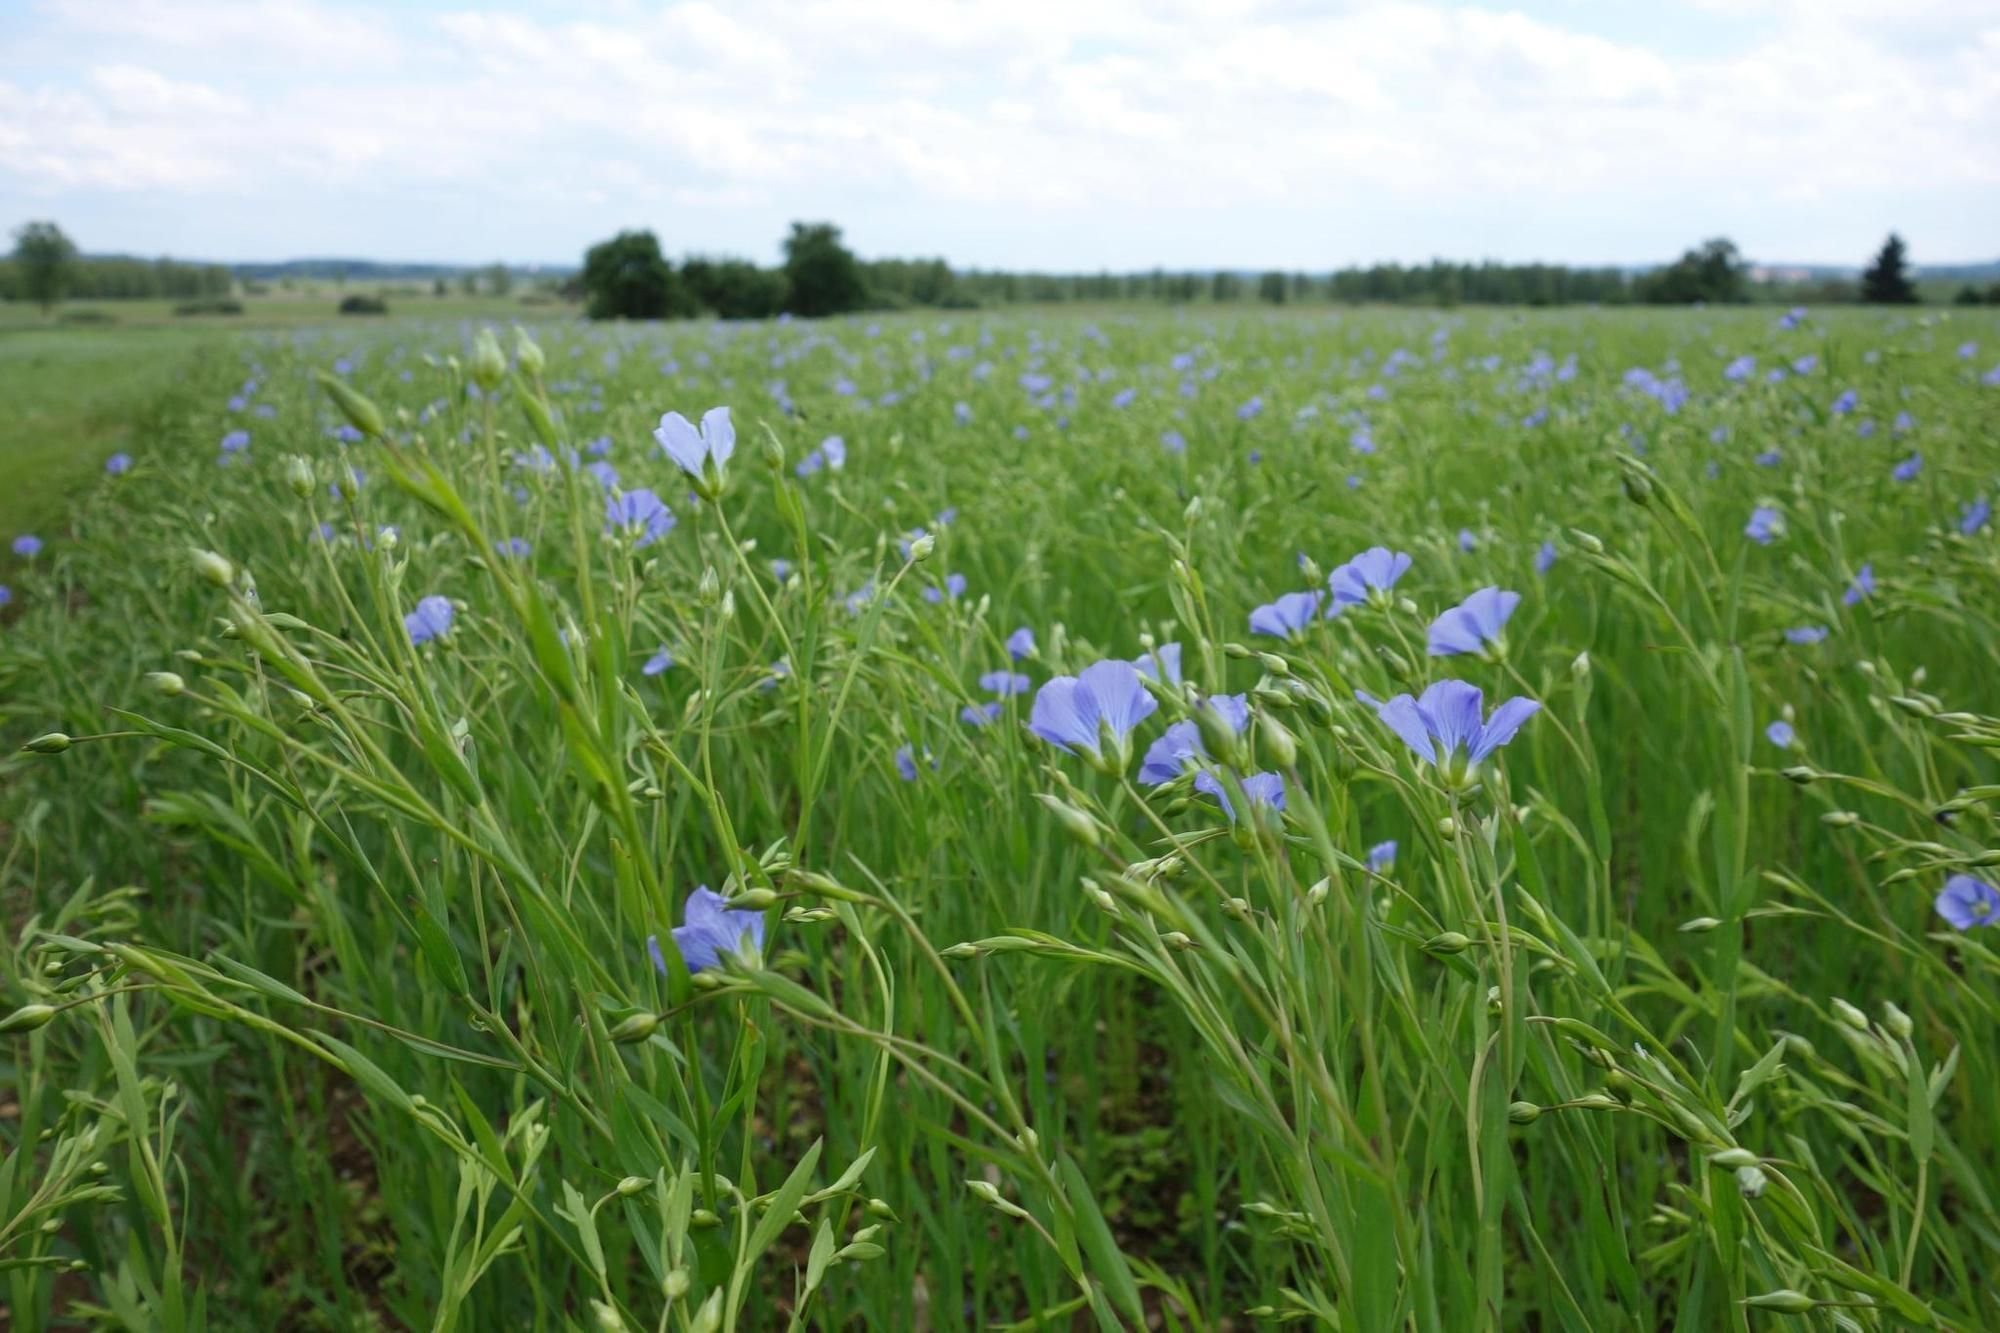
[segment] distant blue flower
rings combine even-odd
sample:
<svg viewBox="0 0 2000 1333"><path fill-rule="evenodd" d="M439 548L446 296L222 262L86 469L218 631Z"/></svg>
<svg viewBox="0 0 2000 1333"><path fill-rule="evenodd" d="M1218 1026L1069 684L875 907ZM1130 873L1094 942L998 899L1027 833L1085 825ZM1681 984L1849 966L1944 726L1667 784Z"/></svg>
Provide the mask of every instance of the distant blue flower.
<svg viewBox="0 0 2000 1333"><path fill-rule="evenodd" d="M1457 537L1457 541L1460 551L1467 553L1471 552L1477 547L1477 537L1469 528L1461 528Z"/></svg>
<svg viewBox="0 0 2000 1333"><path fill-rule="evenodd" d="M956 600L963 596L967 586L967 582L963 574L955 572L947 575L942 587L934 585L924 588L922 594L925 601L934 604L940 603L947 599Z"/></svg>
<svg viewBox="0 0 2000 1333"><path fill-rule="evenodd" d="M1957 356L1963 360L1971 360L1976 356L1978 349L1978 343L1968 340L1957 348Z"/></svg>
<svg viewBox="0 0 2000 1333"><path fill-rule="evenodd" d="M595 479L605 491L616 490L620 484L619 474L613 465L603 460L595 460L585 466L585 471Z"/></svg>
<svg viewBox="0 0 2000 1333"><path fill-rule="evenodd" d="M1819 359L1815 354L1808 354L1798 358L1793 362L1792 369L1796 374L1804 375L1812 373L1817 367Z"/></svg>
<svg viewBox="0 0 2000 1333"><path fill-rule="evenodd" d="M455 613L453 605L447 598L437 595L429 595L419 600L415 609L404 618L407 633L413 645L420 645L445 635L451 628Z"/></svg>
<svg viewBox="0 0 2000 1333"><path fill-rule="evenodd" d="M1792 724L1782 719L1770 722L1765 731L1766 737L1771 744L1782 749L1791 749L1796 741L1796 733Z"/></svg>
<svg viewBox="0 0 2000 1333"><path fill-rule="evenodd" d="M1241 420L1250 420L1261 414L1264 409L1264 404L1261 396L1254 395L1236 409L1236 416Z"/></svg>
<svg viewBox="0 0 2000 1333"><path fill-rule="evenodd" d="M828 437L821 442L817 451L823 458L828 467L836 471L843 469L847 458L846 446L842 437L836 435Z"/></svg>
<svg viewBox="0 0 2000 1333"><path fill-rule="evenodd" d="M1177 687L1182 683L1182 647L1177 641L1157 645L1153 650L1133 659L1132 665L1141 676Z"/></svg>
<svg viewBox="0 0 2000 1333"><path fill-rule="evenodd" d="M1711 430L1709 437L1711 443L1720 444L1727 442L1731 434L1730 427L1726 425L1718 425Z"/></svg>
<svg viewBox="0 0 2000 1333"><path fill-rule="evenodd" d="M774 580L779 583L784 583L790 576L794 567L790 560L782 558L773 558L769 563L769 569Z"/></svg>
<svg viewBox="0 0 2000 1333"><path fill-rule="evenodd" d="M1145 689L1135 668L1127 661L1109 660L1093 664L1075 676L1058 676L1041 685L1031 709L1030 728L1037 736L1059 747L1102 763L1109 760L1101 748L1108 739L1117 755L1125 754L1131 730L1157 710L1157 703Z"/></svg>
<svg viewBox="0 0 2000 1333"><path fill-rule="evenodd" d="M1755 357L1748 355L1742 355L1731 361L1724 371L1725 377L1732 382L1742 381L1754 373L1756 366Z"/></svg>
<svg viewBox="0 0 2000 1333"><path fill-rule="evenodd" d="M1021 661L1033 655L1036 650L1036 643L1031 627L1020 626L1007 639L1005 645L1012 661Z"/></svg>
<svg viewBox="0 0 2000 1333"><path fill-rule="evenodd" d="M1489 647L1503 644L1503 628L1521 600L1520 594L1495 587L1487 587L1476 591L1458 605L1440 614L1430 625L1428 633L1428 650L1431 655L1441 656L1486 652Z"/></svg>
<svg viewBox="0 0 2000 1333"><path fill-rule="evenodd" d="M1764 506L1755 507L1744 531L1745 535L1760 544L1767 545L1784 530L1782 517L1776 509Z"/></svg>
<svg viewBox="0 0 2000 1333"><path fill-rule="evenodd" d="M723 897L702 885L689 896L684 909L684 925L672 929L673 942L691 974L720 967L723 954L758 958L762 953L765 929L764 915L759 911L727 909ZM664 975L668 969L656 937L649 937L648 948L657 969Z"/></svg>
<svg viewBox="0 0 2000 1333"><path fill-rule="evenodd" d="M970 405L960 400L954 404L953 413L955 421L962 426L969 424L973 418L973 414Z"/></svg>
<svg viewBox="0 0 2000 1333"><path fill-rule="evenodd" d="M133 461L129 453L119 452L110 456L105 462L105 471L109 474L114 476L126 474L130 469Z"/></svg>
<svg viewBox="0 0 2000 1333"><path fill-rule="evenodd" d="M908 783L916 781L920 775L913 747L905 743L895 751L894 760L897 771L902 781Z"/></svg>
<svg viewBox="0 0 2000 1333"><path fill-rule="evenodd" d="M30 559L40 554L44 544L40 538L32 534L21 534L14 539L11 549L15 555Z"/></svg>
<svg viewBox="0 0 2000 1333"><path fill-rule="evenodd" d="M1843 605L1853 606L1875 591L1875 577L1872 570L1872 563L1864 563L1856 573L1843 595Z"/></svg>
<svg viewBox="0 0 2000 1333"><path fill-rule="evenodd" d="M1558 559L1558 551L1553 541L1545 540L1539 547L1534 559L1534 567L1537 575L1546 575Z"/></svg>
<svg viewBox="0 0 2000 1333"><path fill-rule="evenodd" d="M1780 329L1789 331L1796 328L1806 318L1807 312L1806 307L1793 307L1777 322Z"/></svg>
<svg viewBox="0 0 2000 1333"><path fill-rule="evenodd" d="M1245 776L1241 781L1244 795L1252 807L1262 807L1277 811L1284 811L1286 803L1286 794L1282 776L1272 771ZM1236 815L1224 785L1215 775L1203 770L1194 777L1193 790L1215 797L1232 823L1236 821Z"/></svg>
<svg viewBox="0 0 2000 1333"><path fill-rule="evenodd" d="M248 448L251 442L249 431L239 429L228 432L221 439L220 447L225 454L236 453Z"/></svg>
<svg viewBox="0 0 2000 1333"><path fill-rule="evenodd" d="M1843 415L1853 412L1858 404L1858 394L1851 388L1840 393L1831 405L1831 412L1835 415Z"/></svg>
<svg viewBox="0 0 2000 1333"><path fill-rule="evenodd" d="M12 590L8 585L0 584L0 607L4 607L10 604L13 598Z"/></svg>
<svg viewBox="0 0 2000 1333"><path fill-rule="evenodd" d="M1256 608L1249 616L1249 629L1254 633L1291 640L1318 616L1322 595L1318 590L1284 594L1271 603Z"/></svg>
<svg viewBox="0 0 2000 1333"><path fill-rule="evenodd" d="M674 659L666 646L662 645L641 667L642 674L649 677L660 675L675 666Z"/></svg>
<svg viewBox="0 0 2000 1333"><path fill-rule="evenodd" d="M934 519L935 524L940 527L947 527L956 521L959 512L956 506L948 506L938 512Z"/></svg>
<svg viewBox="0 0 2000 1333"><path fill-rule="evenodd" d="M875 582L871 579L855 590L845 595L843 602L848 613L857 615L870 603L874 600L876 589Z"/></svg>
<svg viewBox="0 0 2000 1333"><path fill-rule="evenodd" d="M1128 387L1117 392L1111 400L1111 406L1116 409L1123 409L1129 406L1134 400L1136 396L1136 389Z"/></svg>
<svg viewBox="0 0 2000 1333"><path fill-rule="evenodd" d="M594 457L602 457L608 454L613 446L612 438L607 435L593 439L585 445L585 452Z"/></svg>
<svg viewBox="0 0 2000 1333"><path fill-rule="evenodd" d="M1004 671L984 673L979 679L980 688L1003 698L1026 693L1031 687L1030 678L1024 674Z"/></svg>
<svg viewBox="0 0 2000 1333"><path fill-rule="evenodd" d="M1962 931L1978 926L2000 924L2000 891L1990 884L1961 873L1949 878L1935 900L1935 911L1955 928Z"/></svg>
<svg viewBox="0 0 2000 1333"><path fill-rule="evenodd" d="M1758 465L1769 468L1776 468L1782 461L1782 453L1778 448L1773 447L1755 456L1755 461Z"/></svg>
<svg viewBox="0 0 2000 1333"><path fill-rule="evenodd" d="M983 705L968 705L961 708L959 716L962 722L972 726L987 726L1000 716L1003 710L1003 704L997 700Z"/></svg>
<svg viewBox="0 0 2000 1333"><path fill-rule="evenodd" d="M333 363L333 369L336 374L344 376L353 374L354 366L352 360L346 357L340 357Z"/></svg>
<svg viewBox="0 0 2000 1333"><path fill-rule="evenodd" d="M1457 780L1513 738L1523 724L1541 708L1539 701L1518 696L1499 704L1489 717L1484 716L1483 692L1477 687L1459 680L1447 679L1432 683L1418 699L1404 693L1376 705L1379 717L1414 753Z"/></svg>
<svg viewBox="0 0 2000 1333"><path fill-rule="evenodd" d="M704 413L699 430L680 413L672 411L663 414L653 435L663 451L687 475L698 480L704 479L704 466L712 462L718 474L732 456L735 445L735 434L728 407L715 407Z"/></svg>
<svg viewBox="0 0 2000 1333"><path fill-rule="evenodd" d="M1161 446L1169 452L1175 454L1184 454L1187 448L1187 442L1181 433L1176 430L1169 429L1162 432L1160 439Z"/></svg>
<svg viewBox="0 0 2000 1333"><path fill-rule="evenodd" d="M1957 526L1960 533L1967 536L1974 535L1985 527L1991 517L1992 507L1987 499L1980 497L1962 507L1961 516Z"/></svg>
<svg viewBox="0 0 2000 1333"><path fill-rule="evenodd" d="M1923 462L1921 452L1914 452L1898 463L1892 469L1892 478L1898 482L1908 482L1914 480L1921 472Z"/></svg>
<svg viewBox="0 0 2000 1333"><path fill-rule="evenodd" d="M1907 411L1899 411L1892 422L1892 432L1896 434L1906 433L1915 428L1914 417Z"/></svg>
<svg viewBox="0 0 2000 1333"><path fill-rule="evenodd" d="M1174 780L1185 771L1191 760L1208 758L1197 720L1190 718L1170 724L1163 734L1146 751L1139 774L1140 780L1150 785L1157 785ZM1246 694L1209 696L1199 705L1209 710L1239 736L1248 728L1250 715Z"/></svg>
<svg viewBox="0 0 2000 1333"><path fill-rule="evenodd" d="M1349 474L1346 479L1346 483L1349 489L1353 490L1361 488L1364 483L1364 478L1358 474Z"/></svg>
<svg viewBox="0 0 2000 1333"><path fill-rule="evenodd" d="M634 549L648 545L674 528L677 520L651 489L643 488L631 491L614 493L606 498L607 528L640 533Z"/></svg>
<svg viewBox="0 0 2000 1333"><path fill-rule="evenodd" d="M234 413L239 413L247 409L248 401L246 397L240 394L231 397L227 402L227 410Z"/></svg>
<svg viewBox="0 0 2000 1333"><path fill-rule="evenodd" d="M531 553L531 545L527 539L518 536L514 536L495 542L495 552L503 556L526 557Z"/></svg>
<svg viewBox="0 0 2000 1333"><path fill-rule="evenodd" d="M1370 848L1367 855L1368 870L1377 874L1382 874L1393 868L1398 850L1398 843L1394 840L1386 840Z"/></svg>
<svg viewBox="0 0 2000 1333"><path fill-rule="evenodd" d="M1377 595L1385 600L1398 580L1411 567L1412 557L1406 553L1392 551L1384 546L1375 546L1364 551L1334 569L1328 577L1333 604L1337 607L1364 602Z"/></svg>
<svg viewBox="0 0 2000 1333"><path fill-rule="evenodd" d="M1830 633L1826 626L1809 625L1785 629L1784 636L1787 642L1796 645L1807 645L1816 644L1825 640Z"/></svg>

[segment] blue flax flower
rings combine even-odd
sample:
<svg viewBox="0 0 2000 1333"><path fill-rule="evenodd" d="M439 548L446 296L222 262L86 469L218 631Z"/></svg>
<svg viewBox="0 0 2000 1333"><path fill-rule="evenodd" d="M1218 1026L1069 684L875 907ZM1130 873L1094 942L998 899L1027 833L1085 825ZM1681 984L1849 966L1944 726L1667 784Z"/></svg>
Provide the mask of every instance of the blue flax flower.
<svg viewBox="0 0 2000 1333"><path fill-rule="evenodd" d="M1004 671L996 671L983 674L979 680L981 688L999 697L1004 698L1024 694L1032 687L1028 675Z"/></svg>
<svg viewBox="0 0 2000 1333"><path fill-rule="evenodd" d="M1473 593L1459 605L1440 614L1428 629L1428 652L1435 656L1495 652L1504 648L1503 628L1521 599L1520 594L1488 586Z"/></svg>
<svg viewBox="0 0 2000 1333"><path fill-rule="evenodd" d="M130 470L133 461L129 453L119 452L110 456L105 462L105 471L109 474L115 476L124 474Z"/></svg>
<svg viewBox="0 0 2000 1333"><path fill-rule="evenodd" d="M1430 685L1418 699L1402 693L1376 706L1379 718L1406 743L1417 756L1433 764L1446 779L1456 785L1468 783L1476 766L1513 738L1523 724L1541 708L1540 702L1520 695L1506 700L1485 717L1482 690L1466 682L1447 678Z"/></svg>
<svg viewBox="0 0 2000 1333"><path fill-rule="evenodd" d="M651 489L641 489L609 495L606 502L607 528L640 533L634 549L647 546L674 528L676 520L666 506Z"/></svg>
<svg viewBox="0 0 2000 1333"><path fill-rule="evenodd" d="M1178 641L1157 645L1154 649L1133 660L1132 665L1144 677L1177 687L1182 683L1182 649Z"/></svg>
<svg viewBox="0 0 2000 1333"><path fill-rule="evenodd" d="M1394 840L1386 840L1370 848L1367 855L1367 863L1370 871L1377 874L1383 874L1393 868L1398 850L1398 843Z"/></svg>
<svg viewBox="0 0 2000 1333"><path fill-rule="evenodd" d="M1962 507L1958 530L1964 536L1972 536L1984 528L1990 519L1992 508L1989 501L1982 497Z"/></svg>
<svg viewBox="0 0 2000 1333"><path fill-rule="evenodd" d="M1537 575L1546 575L1558 558L1558 551L1553 541L1545 540L1538 549L1534 559L1534 567Z"/></svg>
<svg viewBox="0 0 2000 1333"><path fill-rule="evenodd" d="M1912 481L1921 473L1923 462L1921 452L1912 452L1909 456L1897 463L1892 470L1892 476L1895 481L1905 483Z"/></svg>
<svg viewBox="0 0 2000 1333"><path fill-rule="evenodd" d="M715 407L704 413L699 430L679 412L666 412L653 435L668 457L701 487L711 490L719 484L725 467L735 448L735 434L728 407Z"/></svg>
<svg viewBox="0 0 2000 1333"><path fill-rule="evenodd" d="M1744 530L1745 535L1760 544L1767 545L1783 532L1783 518L1776 509L1765 506L1757 506L1753 512Z"/></svg>
<svg viewBox="0 0 2000 1333"><path fill-rule="evenodd" d="M1858 395L1854 389L1846 389L1838 396L1831 405L1831 412L1835 415L1845 415L1854 411L1858 405Z"/></svg>
<svg viewBox="0 0 2000 1333"><path fill-rule="evenodd" d="M1374 546L1332 570L1328 578L1334 606L1339 607L1366 601L1373 597L1384 602L1398 580L1411 567L1412 558L1408 553L1394 552L1383 546Z"/></svg>
<svg viewBox="0 0 2000 1333"><path fill-rule="evenodd" d="M720 967L724 953L746 958L753 963L762 955L765 925L761 911L727 909L723 897L702 885L689 896L684 909L684 925L672 929L673 942L691 974ZM648 937L648 948L658 970L664 974L668 970L656 937Z"/></svg>
<svg viewBox="0 0 2000 1333"><path fill-rule="evenodd" d="M968 705L961 708L959 716L961 721L970 726L981 727L988 725L1000 717L1004 705L1000 701L996 700L984 705Z"/></svg>
<svg viewBox="0 0 2000 1333"><path fill-rule="evenodd" d="M662 674L674 666L674 660L668 649L663 645L641 667L642 674L649 677Z"/></svg>
<svg viewBox="0 0 2000 1333"><path fill-rule="evenodd" d="M1243 792L1253 809L1261 807L1276 811L1284 811L1286 803L1286 793L1282 776L1274 772L1263 772L1244 777L1241 781ZM1195 776L1193 786L1196 791L1215 797L1233 824L1237 817L1224 785L1213 773L1202 771Z"/></svg>
<svg viewBox="0 0 2000 1333"><path fill-rule="evenodd" d="M1036 650L1036 642L1031 628L1021 625L1008 638L1005 645L1012 660L1021 661L1034 654Z"/></svg>
<svg viewBox="0 0 2000 1333"><path fill-rule="evenodd" d="M1318 616L1322 594L1316 590L1282 595L1273 602L1256 608L1249 616L1250 632L1291 640Z"/></svg>
<svg viewBox="0 0 2000 1333"><path fill-rule="evenodd" d="M1792 749L1796 742L1796 731L1790 722L1780 719L1770 723L1765 730L1766 739L1773 745L1782 749Z"/></svg>
<svg viewBox="0 0 2000 1333"><path fill-rule="evenodd" d="M11 549L15 555L31 559L39 554L43 548L43 542L38 536L31 534L21 534L14 539Z"/></svg>
<svg viewBox="0 0 2000 1333"><path fill-rule="evenodd" d="M1856 573L1843 595L1843 605L1853 606L1874 592L1876 584L1871 563L1864 563Z"/></svg>
<svg viewBox="0 0 2000 1333"><path fill-rule="evenodd" d="M1060 748L1084 756L1100 767L1122 767L1129 750L1129 737L1136 726L1157 710L1157 702L1146 690L1133 664L1118 659L1095 663L1075 676L1058 676L1041 685L1031 708L1030 728L1033 733Z"/></svg>
<svg viewBox="0 0 2000 1333"><path fill-rule="evenodd" d="M1990 884L1961 873L1949 878L1935 900L1936 912L1957 930L1964 931L1976 926L2000 924L2000 890Z"/></svg>
<svg viewBox="0 0 2000 1333"><path fill-rule="evenodd" d="M1828 637L1829 631L1826 626L1809 625L1789 628L1784 631L1784 637L1788 643L1795 645L1810 645L1820 643Z"/></svg>
<svg viewBox="0 0 2000 1333"><path fill-rule="evenodd" d="M412 645L420 645L445 635L451 628L455 612L453 605L447 598L437 595L430 595L420 599L414 611L405 615L404 622Z"/></svg>

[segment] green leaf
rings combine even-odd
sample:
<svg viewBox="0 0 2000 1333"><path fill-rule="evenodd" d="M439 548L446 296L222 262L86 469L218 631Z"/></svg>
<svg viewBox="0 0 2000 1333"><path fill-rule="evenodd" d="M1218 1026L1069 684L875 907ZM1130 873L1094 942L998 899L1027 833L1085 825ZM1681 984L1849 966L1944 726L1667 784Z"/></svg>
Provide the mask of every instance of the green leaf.
<svg viewBox="0 0 2000 1333"><path fill-rule="evenodd" d="M1145 1328L1146 1321L1137 1286L1125 1257L1119 1248L1080 1171L1066 1154L1058 1161L1058 1173L1076 1220L1077 1238L1092 1267L1092 1272L1103 1284L1120 1311L1138 1328Z"/></svg>

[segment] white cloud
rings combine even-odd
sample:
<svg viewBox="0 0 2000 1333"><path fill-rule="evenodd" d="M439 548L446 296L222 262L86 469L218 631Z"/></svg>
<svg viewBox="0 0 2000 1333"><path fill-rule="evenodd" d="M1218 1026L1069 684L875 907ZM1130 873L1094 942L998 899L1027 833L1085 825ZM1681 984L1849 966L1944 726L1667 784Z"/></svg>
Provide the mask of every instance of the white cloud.
<svg viewBox="0 0 2000 1333"><path fill-rule="evenodd" d="M1311 9L1274 0L768 0L608 3L577 17L536 17L499 6L440 14L288 1L59 0L44 11L46 50L89 50L83 68L0 67L0 196L100 189L189 201L365 190L379 200L443 190L507 206L492 224L581 246L605 216L651 217L703 248L762 251L787 217L850 207L910 227L935 217L933 249L1009 263L1009 227L1070 226L1101 239L1133 218L1203 217L1216 234L1214 259L1259 260L1229 244L1283 218L1297 246L1319 216L1364 237L1370 214L1546 217L1552 245L1577 245L1566 215L1631 213L1623 257L1645 258L1663 201L1682 210L1689 237L1728 226L1747 200L1818 200L1829 212L1861 192L1921 194L1959 212L2000 185L2000 18L1989 5L1923 0L1754 0L1694 56L1508 9L1410 2ZM1154 262L1142 232L1122 257L1078 252L1076 264ZM1705 25L1716 0L1693 0L1677 21ZM1481 254L1486 239L1470 232L1454 252ZM1597 259L1622 244L1597 236ZM273 234L260 252L292 248Z"/></svg>

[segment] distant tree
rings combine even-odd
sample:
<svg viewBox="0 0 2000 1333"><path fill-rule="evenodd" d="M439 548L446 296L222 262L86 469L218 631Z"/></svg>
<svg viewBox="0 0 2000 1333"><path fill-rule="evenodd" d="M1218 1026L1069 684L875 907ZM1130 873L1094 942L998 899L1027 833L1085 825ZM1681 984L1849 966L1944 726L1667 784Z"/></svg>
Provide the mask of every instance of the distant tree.
<svg viewBox="0 0 2000 1333"><path fill-rule="evenodd" d="M830 223L794 223L784 243L785 256L784 271L788 286L786 308L796 314L811 317L834 315L859 309L866 303L867 293L859 260L843 245L841 229Z"/></svg>
<svg viewBox="0 0 2000 1333"><path fill-rule="evenodd" d="M1976 287L1968 283L1962 287L1953 297L1953 303L1962 306L1974 306L1982 304L1984 299Z"/></svg>
<svg viewBox="0 0 2000 1333"><path fill-rule="evenodd" d="M1635 287L1639 299L1653 304L1738 303L1748 300L1747 267L1734 244L1726 238L1714 238L1687 252L1673 264L1645 275Z"/></svg>
<svg viewBox="0 0 2000 1333"><path fill-rule="evenodd" d="M1862 274L1862 297L1865 302L1885 304L1914 304L1920 299L1908 273L1905 244L1897 234L1891 232L1872 264Z"/></svg>
<svg viewBox="0 0 2000 1333"><path fill-rule="evenodd" d="M20 294L40 305L45 314L60 300L70 285L77 258L76 247L54 222L29 222L15 232L14 262Z"/></svg>
<svg viewBox="0 0 2000 1333"><path fill-rule="evenodd" d="M434 297L445 297L448 292L448 286L444 277L440 276L434 279L432 293Z"/></svg>
<svg viewBox="0 0 2000 1333"><path fill-rule="evenodd" d="M1210 286L1210 299L1218 303L1235 301L1241 297L1241 281L1236 273L1218 269L1212 276Z"/></svg>
<svg viewBox="0 0 2000 1333"><path fill-rule="evenodd" d="M581 277L588 317L595 319L658 319L692 313L695 308L683 284L662 254L656 236L650 230L626 231L587 250Z"/></svg>
<svg viewBox="0 0 2000 1333"><path fill-rule="evenodd" d="M503 297L509 295L513 287L513 273L504 263L495 262L483 269L481 274L485 288L492 296Z"/></svg>
<svg viewBox="0 0 2000 1333"><path fill-rule="evenodd" d="M477 294L478 286L478 275L477 271L470 269L459 270L456 279L458 289L462 295L473 296Z"/></svg>
<svg viewBox="0 0 2000 1333"><path fill-rule="evenodd" d="M1996 282L1989 286L1986 292L1986 303L1993 305L2000 305L2000 282Z"/></svg>
<svg viewBox="0 0 2000 1333"><path fill-rule="evenodd" d="M681 264L679 276L694 304L724 319L761 319L776 315L785 307L786 285L784 274L740 259L713 260L692 256Z"/></svg>
<svg viewBox="0 0 2000 1333"><path fill-rule="evenodd" d="M1283 304L1287 300L1288 288L1286 276L1282 272L1270 271L1261 275L1258 290L1259 299L1272 304Z"/></svg>

